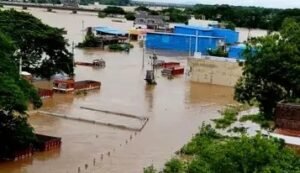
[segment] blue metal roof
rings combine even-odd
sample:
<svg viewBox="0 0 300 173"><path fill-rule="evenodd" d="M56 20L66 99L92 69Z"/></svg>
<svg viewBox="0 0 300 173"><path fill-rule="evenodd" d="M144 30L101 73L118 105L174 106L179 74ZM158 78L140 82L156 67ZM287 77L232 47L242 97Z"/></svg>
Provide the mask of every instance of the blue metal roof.
<svg viewBox="0 0 300 173"><path fill-rule="evenodd" d="M163 35L176 36L191 37L196 37L196 35L189 34L175 33L158 32L147 32L147 34ZM210 36L198 35L198 38L205 38L220 39L225 39L222 37Z"/></svg>
<svg viewBox="0 0 300 173"><path fill-rule="evenodd" d="M126 35L127 33L113 28L107 27L95 27L95 31L100 32L101 32L114 35Z"/></svg>
<svg viewBox="0 0 300 173"><path fill-rule="evenodd" d="M174 27L178 27L190 29L195 29L205 31L210 31L213 29L209 27L194 26L192 25L177 25Z"/></svg>

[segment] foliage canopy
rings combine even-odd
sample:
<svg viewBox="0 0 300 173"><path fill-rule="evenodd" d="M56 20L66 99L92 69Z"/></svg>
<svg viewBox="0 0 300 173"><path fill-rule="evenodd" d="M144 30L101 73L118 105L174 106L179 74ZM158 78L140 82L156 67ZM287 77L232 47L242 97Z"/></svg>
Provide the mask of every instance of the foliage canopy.
<svg viewBox="0 0 300 173"><path fill-rule="evenodd" d="M249 44L244 54L246 60L243 69L243 75L235 87L235 99L241 102L246 102L251 104L253 100L257 101L259 104L261 112L268 118L272 118L274 111L274 109L278 101L285 100L292 100L300 97L300 77L299 79L300 71L300 24L290 19L286 19L280 32L280 34L274 34L264 37L255 39L251 44Z"/></svg>
<svg viewBox="0 0 300 173"><path fill-rule="evenodd" d="M19 58L22 58L22 67L24 71L27 71L37 76L40 76L46 78L50 78L54 74L62 71L67 74L73 74L73 65L72 54L66 49L67 42L62 35L66 32L62 29L54 28L44 24L38 19L27 13L23 12L18 12L14 10L4 10L0 12L0 31L11 39L15 47L16 53L16 57L15 61L18 61Z"/></svg>
<svg viewBox="0 0 300 173"><path fill-rule="evenodd" d="M165 164L165 166L161 173L221 173L225 172L238 173L247 173L260 172L264 173L275 172L283 172L296 173L300 171L300 157L293 151L285 146L284 142L277 139L263 137L259 134L253 137L243 136L240 138L236 138L226 137L219 134L209 125L203 125L201 128L199 133L195 135L191 141L181 149L180 154L181 157L174 158ZM157 172L152 166L152 169L146 168L147 171L153 173Z"/></svg>

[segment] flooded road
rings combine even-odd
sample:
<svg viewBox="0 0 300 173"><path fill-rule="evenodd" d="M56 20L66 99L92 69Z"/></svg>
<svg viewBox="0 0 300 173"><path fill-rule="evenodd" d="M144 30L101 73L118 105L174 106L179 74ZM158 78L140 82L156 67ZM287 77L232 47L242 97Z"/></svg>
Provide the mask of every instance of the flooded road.
<svg viewBox="0 0 300 173"><path fill-rule="evenodd" d="M97 49L84 50L75 48L75 59L83 61L91 61L96 58L103 58L106 62L106 67L102 69L93 69L89 67L79 66L75 68L76 80L84 80L89 79L102 81L101 90L89 92L87 95L57 94L51 99L45 99L43 108L41 110L94 120L124 125L132 127L140 127L140 122L135 119L126 118L82 109L79 107L83 106L149 117L149 121L142 131L136 133L132 131L122 130L110 127L70 120L39 114L35 114L30 117L30 121L35 130L39 133L62 137L62 147L60 151L56 151L36 154L32 158L19 161L0 164L0 173L78 173L78 168L81 172L106 173L141 173L144 167L153 164L157 167L161 167L169 158L197 132L203 121L207 121L218 116L217 110L225 104L232 103L233 88L193 83L189 82L189 76L185 75L169 80L161 76L158 70L157 75L157 86L147 86L144 80L145 70L150 68L146 58L144 70L142 66L142 49L135 43L135 48L128 53L109 52ZM41 9L30 9L29 12L51 26L62 27L68 31L66 38L71 42L79 42L83 37L81 28L89 26L111 26L126 31L132 26L132 22L124 23L115 23L108 19L99 19L95 14L81 13L75 15L65 11L59 11L53 14ZM167 57L159 56L160 59L179 61L186 65L186 57L179 56ZM51 84L43 84L44 87ZM100 158L103 153L103 159Z"/></svg>

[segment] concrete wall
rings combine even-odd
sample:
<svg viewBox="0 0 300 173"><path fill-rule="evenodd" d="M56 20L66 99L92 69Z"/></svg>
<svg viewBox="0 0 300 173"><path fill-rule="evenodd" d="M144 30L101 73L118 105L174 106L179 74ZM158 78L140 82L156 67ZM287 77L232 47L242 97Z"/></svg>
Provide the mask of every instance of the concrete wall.
<svg viewBox="0 0 300 173"><path fill-rule="evenodd" d="M188 65L190 66L191 70L190 74L191 78L191 81L195 82L212 84L233 87L242 74L242 67L235 61L214 60L201 58L201 59L192 58L188 60Z"/></svg>

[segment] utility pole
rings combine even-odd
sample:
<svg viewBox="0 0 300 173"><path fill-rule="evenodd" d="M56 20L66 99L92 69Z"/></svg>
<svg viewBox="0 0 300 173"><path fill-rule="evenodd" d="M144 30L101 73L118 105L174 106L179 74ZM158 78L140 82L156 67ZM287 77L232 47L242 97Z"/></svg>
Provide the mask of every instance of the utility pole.
<svg viewBox="0 0 300 173"><path fill-rule="evenodd" d="M198 52L198 30L196 30L196 37L195 41L196 39L195 46L195 52Z"/></svg>
<svg viewBox="0 0 300 173"><path fill-rule="evenodd" d="M82 20L82 34L84 40L84 20Z"/></svg>
<svg viewBox="0 0 300 173"><path fill-rule="evenodd" d="M72 45L72 56L73 64L73 68L75 66L75 62L74 49L74 45L75 45L73 40Z"/></svg>
<svg viewBox="0 0 300 173"><path fill-rule="evenodd" d="M21 76L22 72L22 57L20 55L19 64L19 73Z"/></svg>
<svg viewBox="0 0 300 173"><path fill-rule="evenodd" d="M143 39L143 53L142 64L142 68L144 68L144 63L145 59L144 61L145 55L145 39Z"/></svg>
<svg viewBox="0 0 300 173"><path fill-rule="evenodd" d="M189 42L189 57L191 57L191 37L190 35Z"/></svg>

